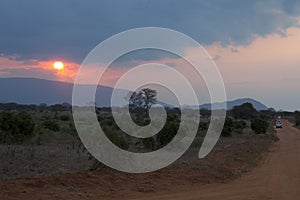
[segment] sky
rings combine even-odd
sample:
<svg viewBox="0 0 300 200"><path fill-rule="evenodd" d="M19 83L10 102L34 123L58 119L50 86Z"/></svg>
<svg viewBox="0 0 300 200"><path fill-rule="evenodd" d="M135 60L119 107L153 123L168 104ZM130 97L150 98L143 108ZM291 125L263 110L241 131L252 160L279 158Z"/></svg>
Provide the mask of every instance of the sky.
<svg viewBox="0 0 300 200"><path fill-rule="evenodd" d="M73 82L79 69L80 65L91 50L102 41L118 33L129 29L143 27L163 27L179 31L191 37L203 45L218 67L222 75L226 87L227 99L232 99L248 97L258 100L269 106L277 109L292 110L300 109L300 0L253 0L249 1L231 0L193 0L187 1L165 0L130 0L126 1L106 0L55 0L51 1L29 0L25 1L11 0L0 0L0 77L31 77L62 81ZM180 58L163 52L144 51L130 54L117 60L100 83L104 85L113 86L117 79L132 66L149 62L171 64L176 70L189 73L188 67ZM64 71L53 70L52 65L55 60L63 61L65 65ZM190 55L194 53L192 48L185 53Z"/></svg>

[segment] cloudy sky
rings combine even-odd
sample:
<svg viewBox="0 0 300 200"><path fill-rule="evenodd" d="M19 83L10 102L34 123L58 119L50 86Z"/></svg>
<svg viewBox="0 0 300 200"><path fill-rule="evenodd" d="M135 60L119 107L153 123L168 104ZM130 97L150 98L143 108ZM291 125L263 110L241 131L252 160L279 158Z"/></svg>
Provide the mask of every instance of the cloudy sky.
<svg viewBox="0 0 300 200"><path fill-rule="evenodd" d="M300 109L300 0L263 0L259 1L223 0L192 0L186 1L164 0L106 0L56 0L51 1L29 0L25 1L15 0L0 0L0 77L32 77L72 82L82 61L93 48L105 39L118 33L129 29L148 26L170 28L181 32L191 37L203 45L219 68L221 72L225 83L228 99L247 97L254 98L273 108L291 110ZM147 62L171 63L181 70L185 70L184 65L175 57L164 53L145 51L119 60L103 80L104 85L113 86L114 81L120 76L126 67ZM55 60L64 61L65 69L61 71L54 70L52 65Z"/></svg>

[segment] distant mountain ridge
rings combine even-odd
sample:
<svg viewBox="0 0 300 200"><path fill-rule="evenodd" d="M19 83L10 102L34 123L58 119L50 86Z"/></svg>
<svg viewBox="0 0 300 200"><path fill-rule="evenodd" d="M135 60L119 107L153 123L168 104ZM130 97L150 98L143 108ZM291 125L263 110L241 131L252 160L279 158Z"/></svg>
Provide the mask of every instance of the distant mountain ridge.
<svg viewBox="0 0 300 200"><path fill-rule="evenodd" d="M12 102L22 104L38 104L45 103L49 105L65 103L72 103L72 96L73 84L65 82L55 81L33 78L0 78L0 103L8 103ZM113 90L113 88L105 86L98 86L96 94L96 106L111 106L111 97ZM235 106L240 105L247 102L251 103L255 109L260 110L266 110L268 107L260 102L250 98L243 98L227 102L227 109L231 109ZM211 109L211 104L204 104L199 106L191 106L191 108ZM213 103L214 106L217 110L219 106L220 107L222 103ZM124 94L128 93L129 91L118 89L120 91Z"/></svg>
<svg viewBox="0 0 300 200"><path fill-rule="evenodd" d="M33 78L0 78L0 103L7 103L12 102L22 104L38 104L45 103L49 105L65 103L72 103L72 98L73 84L65 82L55 81ZM110 101L113 90L113 88L104 86L98 86L96 94L96 106L110 106Z"/></svg>
<svg viewBox="0 0 300 200"><path fill-rule="evenodd" d="M256 110L267 110L268 108L267 106L260 102L254 99L250 98L243 98L234 100L230 101L227 101L227 110L229 110L233 108L235 106L241 105L245 103L251 103ZM204 105L200 105L200 109L208 109L210 110L212 105L210 104L202 104ZM213 105L215 109L221 108L224 103L214 103Z"/></svg>

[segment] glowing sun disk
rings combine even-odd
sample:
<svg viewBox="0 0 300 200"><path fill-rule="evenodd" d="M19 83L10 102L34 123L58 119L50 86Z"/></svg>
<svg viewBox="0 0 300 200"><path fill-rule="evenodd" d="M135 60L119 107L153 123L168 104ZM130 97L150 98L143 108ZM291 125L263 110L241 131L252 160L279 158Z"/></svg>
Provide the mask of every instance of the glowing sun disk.
<svg viewBox="0 0 300 200"><path fill-rule="evenodd" d="M57 70L63 70L64 69L64 65L61 61L57 61L53 63L53 68Z"/></svg>

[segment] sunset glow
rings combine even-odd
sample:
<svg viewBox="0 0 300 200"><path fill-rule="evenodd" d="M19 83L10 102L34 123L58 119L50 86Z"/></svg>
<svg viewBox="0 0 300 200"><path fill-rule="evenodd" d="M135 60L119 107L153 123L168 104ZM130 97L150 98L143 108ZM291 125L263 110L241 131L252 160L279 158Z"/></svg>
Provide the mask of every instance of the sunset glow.
<svg viewBox="0 0 300 200"><path fill-rule="evenodd" d="M300 58L299 54L300 32L300 1L291 0L279 1L242 1L234 0L229 3L222 3L206 3L206 1L194 1L190 4L183 1L175 1L171 6L169 2L143 1L137 5L135 1L122 3L121 10L116 9L120 3L116 2L104 6L102 1L96 1L92 4L88 4L83 1L77 1L76 6L79 15L67 4L60 4L58 9L56 4L51 1L42 6L27 4L20 6L14 1L0 2L0 9L3 16L0 20L2 33L0 39L0 78L12 78L16 77L35 78L72 83L77 79L82 84L91 84L95 79L99 80L99 84L114 88L118 80L127 72L137 66L152 63L156 63L168 65L182 74L201 91L208 90L203 77L197 74L190 64L172 53L153 49L141 49L119 57L105 69L108 63L104 60L87 63L90 67L84 70L84 76L77 77L82 65L92 49L96 47L100 41L105 41L116 34L130 29L137 26L144 27L151 25L158 27L170 28L185 34L201 44L216 64L224 81L227 98L231 100L246 97L254 98L276 109L292 110L299 109L300 95L299 91L300 79ZM184 48L180 49L185 57L196 59L200 56L192 45L187 44ZM147 72L149 77L158 77L164 75L155 70ZM145 39L142 37L117 45L121 47ZM167 37L156 41L163 43L169 41L175 45L180 43ZM165 79L181 87L177 80L165 75ZM107 48L107 56L112 55L116 51ZM202 95L203 101L208 102L210 95ZM61 22L68 23L68 28L62 28ZM23 24L17 29L10 24ZM100 13L97 8L102 6L106 7ZM98 71L103 71L103 75L100 80ZM132 12L132 8L136 8L140 12ZM39 37L28 37L28 35L37 36ZM110 27L113 21L115 26ZM18 40L14 43L9 42Z"/></svg>
<svg viewBox="0 0 300 200"><path fill-rule="evenodd" d="M63 70L64 69L64 65L61 61L57 61L53 63L53 68L57 70Z"/></svg>

